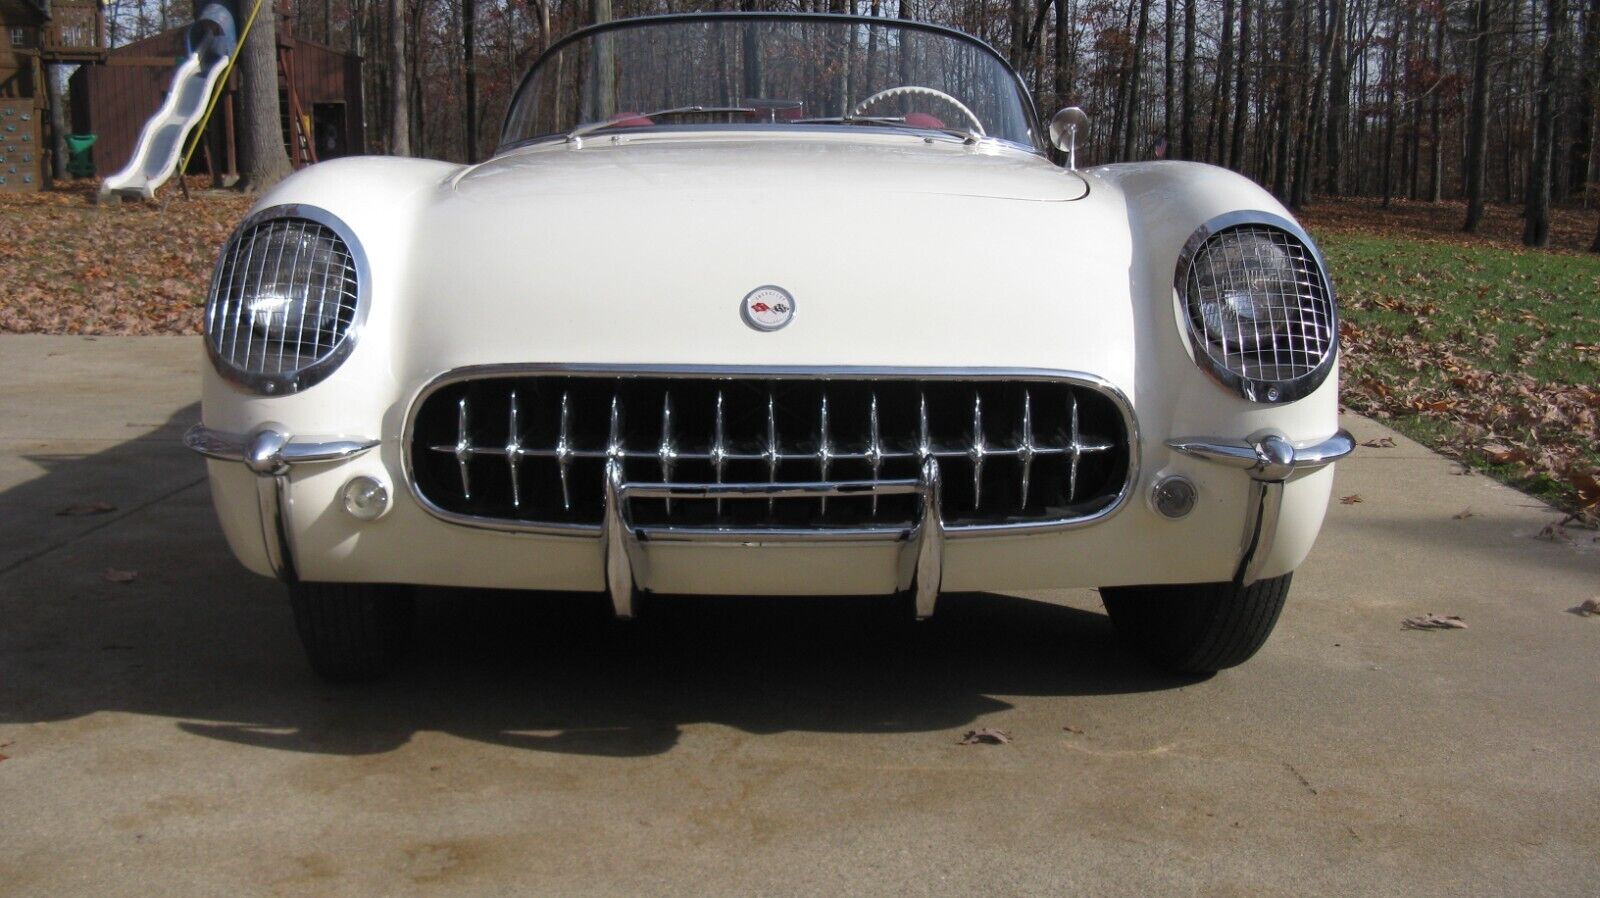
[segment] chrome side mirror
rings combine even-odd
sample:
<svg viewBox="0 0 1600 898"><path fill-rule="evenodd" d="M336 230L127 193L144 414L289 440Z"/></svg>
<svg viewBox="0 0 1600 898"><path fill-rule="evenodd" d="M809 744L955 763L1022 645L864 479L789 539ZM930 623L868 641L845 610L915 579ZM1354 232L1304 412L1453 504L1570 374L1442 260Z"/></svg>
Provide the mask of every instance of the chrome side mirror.
<svg viewBox="0 0 1600 898"><path fill-rule="evenodd" d="M1080 107L1072 106L1061 109L1053 116L1049 125L1049 131L1052 144L1067 155L1069 169L1076 169L1076 145L1079 135L1086 131L1089 121L1087 114Z"/></svg>

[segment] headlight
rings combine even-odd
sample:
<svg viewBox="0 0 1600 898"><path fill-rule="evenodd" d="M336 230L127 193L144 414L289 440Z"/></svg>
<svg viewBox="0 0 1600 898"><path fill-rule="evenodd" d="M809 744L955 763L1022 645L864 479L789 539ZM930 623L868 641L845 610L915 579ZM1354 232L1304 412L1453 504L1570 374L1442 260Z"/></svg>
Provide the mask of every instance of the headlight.
<svg viewBox="0 0 1600 898"><path fill-rule="evenodd" d="M304 206L280 206L264 210L248 218L224 247L215 270L205 315L207 348L219 373L236 383L261 393L284 394L310 387L330 374L351 351L365 306L366 264L359 246L343 222L323 210Z"/></svg>
<svg viewBox="0 0 1600 898"><path fill-rule="evenodd" d="M1222 383L1248 399L1263 402L1291 401L1307 395L1323 382L1332 367L1336 348L1337 326L1334 295L1320 259L1307 236L1289 221L1251 212L1248 219L1228 215L1199 229L1185 247L1176 272L1177 290L1185 312L1196 361Z"/></svg>

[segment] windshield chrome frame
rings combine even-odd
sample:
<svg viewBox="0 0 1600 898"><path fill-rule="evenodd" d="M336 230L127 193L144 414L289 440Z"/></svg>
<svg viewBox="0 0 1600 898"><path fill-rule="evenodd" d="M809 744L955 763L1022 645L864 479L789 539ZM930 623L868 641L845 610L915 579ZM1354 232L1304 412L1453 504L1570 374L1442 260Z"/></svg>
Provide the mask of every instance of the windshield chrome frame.
<svg viewBox="0 0 1600 898"><path fill-rule="evenodd" d="M569 45L597 34L633 27L701 21L758 21L767 20L835 22L882 27L898 27L946 36L972 45L995 60L1009 76L1021 99L1031 142L1025 145L1006 138L990 137L986 140L1023 149L1046 158L1050 156L1041 138L1041 122L1035 100L1022 78L1004 57L985 41L951 27L908 19L827 13L752 11L677 13L623 18L588 26L572 32L553 43L538 56L519 80L502 119L500 138L493 155L537 143L566 140L566 132L558 132L505 142L505 133L519 100L535 75L551 57ZM908 128L907 134L921 134Z"/></svg>

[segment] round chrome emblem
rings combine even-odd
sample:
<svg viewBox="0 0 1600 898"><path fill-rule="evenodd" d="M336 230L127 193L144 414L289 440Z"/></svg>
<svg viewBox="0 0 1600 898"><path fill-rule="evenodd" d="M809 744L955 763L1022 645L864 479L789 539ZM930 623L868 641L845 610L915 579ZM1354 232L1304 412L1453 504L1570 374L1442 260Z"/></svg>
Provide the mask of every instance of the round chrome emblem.
<svg viewBox="0 0 1600 898"><path fill-rule="evenodd" d="M788 325L793 319L795 312L795 301L791 294L777 286L768 285L756 288L744 297L741 303L741 316L746 324L759 331L769 332L778 330Z"/></svg>

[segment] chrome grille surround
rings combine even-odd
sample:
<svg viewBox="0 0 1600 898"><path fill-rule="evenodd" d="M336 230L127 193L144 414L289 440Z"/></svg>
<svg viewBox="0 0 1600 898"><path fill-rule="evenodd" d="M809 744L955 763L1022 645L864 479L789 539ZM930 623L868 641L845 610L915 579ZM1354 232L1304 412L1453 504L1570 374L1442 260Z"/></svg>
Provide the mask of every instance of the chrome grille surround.
<svg viewBox="0 0 1600 898"><path fill-rule="evenodd" d="M1303 398L1321 385L1335 365L1338 332L1337 303L1323 258L1308 234L1292 221L1267 212L1241 211L1215 217L1197 229L1182 248L1175 271L1175 285L1186 334L1195 362L1222 385L1249 400L1259 402L1285 402ZM1249 324L1237 313L1230 323L1204 314L1200 292L1220 284L1224 291L1255 297ZM1293 296L1276 289L1264 295L1252 291L1252 276L1294 284Z"/></svg>
<svg viewBox="0 0 1600 898"><path fill-rule="evenodd" d="M453 523L520 532L601 536L606 513L603 489L613 467L629 472L630 524L643 539L905 539L921 519L915 487L922 461L947 466L941 520L946 537L1078 527L1104 519L1123 507L1138 477L1138 432L1131 407L1121 391L1095 375L1050 369L551 365L480 366L446 373L422 388L408 412L402 451L408 490L430 514ZM466 385L504 379L580 385L531 403L523 385L516 400L478 413L453 392ZM514 495L508 482L531 462L549 468L542 494L559 507L584 510L562 519L516 516L531 491L522 479ZM502 508L491 514L468 510L459 501L487 476L496 478ZM1047 489L1071 490L1078 469L1084 470L1084 496L1075 507L1045 507L1039 496ZM965 389L963 443L948 441L953 406L927 399ZM1033 514L982 518L964 510L996 511L997 491L1008 484L1020 511L1034 501ZM990 413L981 395L1007 389L1027 398L1008 415ZM891 407L876 397L921 394L923 407ZM627 397L658 386L661 394L646 409L631 407ZM783 398L797 389L816 395L803 413ZM602 431L591 401L579 402L579 392L606 398ZM1081 397L1057 410L1037 405L1047 395ZM811 506L811 518L774 511L775 503ZM764 391L765 414L751 415L751 391ZM1090 467L1102 478L1097 495L1087 496ZM713 399L694 409L685 400L695 391ZM1110 422L1110 439L1086 426L1092 415L1097 428ZM1071 434L1074 404L1083 428ZM446 426L434 399L448 403ZM736 502L741 491L763 499ZM757 519L733 512L754 507ZM588 424L575 424L586 404ZM783 475L802 465L806 476Z"/></svg>
<svg viewBox="0 0 1600 898"><path fill-rule="evenodd" d="M370 268L362 246L344 222L324 209L291 203L259 210L243 221L224 246L214 271L204 315L206 349L216 370L227 380L254 392L271 395L290 394L314 385L333 372L353 350L367 311ZM282 305L298 304L298 312L262 310L259 293L266 282L281 292Z"/></svg>

